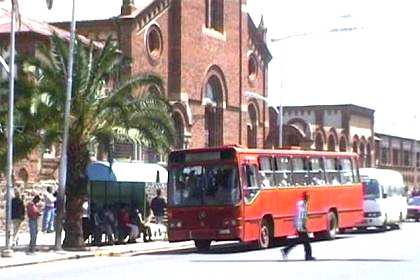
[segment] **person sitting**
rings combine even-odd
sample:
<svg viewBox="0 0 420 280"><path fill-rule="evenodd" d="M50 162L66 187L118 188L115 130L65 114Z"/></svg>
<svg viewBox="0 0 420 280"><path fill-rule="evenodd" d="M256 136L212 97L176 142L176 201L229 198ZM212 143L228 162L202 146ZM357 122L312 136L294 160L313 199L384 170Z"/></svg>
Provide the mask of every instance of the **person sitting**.
<svg viewBox="0 0 420 280"><path fill-rule="evenodd" d="M118 219L119 223L121 229L128 233L129 236L128 243L135 243L137 238L139 234L139 230L137 226L133 224L130 218L128 207L127 205L123 205L119 213Z"/></svg>
<svg viewBox="0 0 420 280"><path fill-rule="evenodd" d="M152 241L151 236L152 238L152 234L150 224L150 214L144 221L142 214L139 209L136 209L134 213L135 213L135 218L134 216L135 223L138 227L139 228L139 232L142 236L143 240L143 242L147 242Z"/></svg>
<svg viewBox="0 0 420 280"><path fill-rule="evenodd" d="M108 244L113 245L115 242L117 236L115 229L116 219L113 212L111 211L110 207L106 206L104 206L103 217L104 229L107 236L107 238Z"/></svg>
<svg viewBox="0 0 420 280"><path fill-rule="evenodd" d="M104 231L104 223L102 214L100 209L96 207L96 206L93 202L91 205L91 227L93 238L93 244L97 246L101 245L102 241L102 234Z"/></svg>

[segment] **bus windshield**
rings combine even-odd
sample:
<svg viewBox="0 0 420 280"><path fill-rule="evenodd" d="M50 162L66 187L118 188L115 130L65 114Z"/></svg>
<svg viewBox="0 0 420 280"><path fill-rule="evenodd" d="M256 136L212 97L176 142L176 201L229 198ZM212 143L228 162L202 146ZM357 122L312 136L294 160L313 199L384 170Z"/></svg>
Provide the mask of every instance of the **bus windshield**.
<svg viewBox="0 0 420 280"><path fill-rule="evenodd" d="M169 175L168 192L168 201L171 206L176 206L229 205L233 205L239 202L240 198L238 171L237 167L233 165L196 165L194 166L187 166L171 170Z"/></svg>
<svg viewBox="0 0 420 280"><path fill-rule="evenodd" d="M363 186L363 191L365 199L366 198L370 198L375 199L380 197L380 187L378 181L373 179L367 179L362 182Z"/></svg>

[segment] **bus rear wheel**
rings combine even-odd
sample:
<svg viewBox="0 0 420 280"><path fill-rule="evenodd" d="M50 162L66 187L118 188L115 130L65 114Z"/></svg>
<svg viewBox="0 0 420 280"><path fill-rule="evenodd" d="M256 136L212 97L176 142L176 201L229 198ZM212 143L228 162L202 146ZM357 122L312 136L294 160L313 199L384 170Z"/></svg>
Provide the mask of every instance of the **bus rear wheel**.
<svg viewBox="0 0 420 280"><path fill-rule="evenodd" d="M333 212L329 212L327 216L327 230L316 233L314 233L315 238L319 240L331 240L335 239L337 234L338 228L338 220L336 214Z"/></svg>
<svg viewBox="0 0 420 280"><path fill-rule="evenodd" d="M261 223L260 227L260 231L259 238L257 242L257 245L259 249L267 249L271 244L272 238L273 240L271 230L268 222L265 218Z"/></svg>
<svg viewBox="0 0 420 280"><path fill-rule="evenodd" d="M195 246L199 252L206 252L210 250L211 240L194 240Z"/></svg>

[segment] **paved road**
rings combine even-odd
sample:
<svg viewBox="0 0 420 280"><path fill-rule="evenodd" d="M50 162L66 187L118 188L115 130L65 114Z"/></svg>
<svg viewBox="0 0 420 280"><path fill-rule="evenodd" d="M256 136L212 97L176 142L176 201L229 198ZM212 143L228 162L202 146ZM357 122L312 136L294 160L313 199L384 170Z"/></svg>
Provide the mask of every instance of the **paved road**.
<svg viewBox="0 0 420 280"><path fill-rule="evenodd" d="M288 262L281 260L279 247L266 250L257 251L243 245L223 246L216 246L210 253L200 254L188 249L175 252L140 256L130 255L114 257L101 257L6 269L0 271L0 279L112 279L116 280L129 279L197 279L259 279L263 278L284 279L420 279L420 223L405 223L402 230L397 230L385 232L366 232L341 235L337 240L313 243L313 251L318 260L311 262L301 261L304 255L302 247L298 247L290 253Z"/></svg>

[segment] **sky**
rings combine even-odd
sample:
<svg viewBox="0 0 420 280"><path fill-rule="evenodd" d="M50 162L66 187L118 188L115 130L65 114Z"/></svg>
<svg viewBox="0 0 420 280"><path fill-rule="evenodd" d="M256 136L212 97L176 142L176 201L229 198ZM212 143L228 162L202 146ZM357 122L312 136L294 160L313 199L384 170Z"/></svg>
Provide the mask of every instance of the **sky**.
<svg viewBox="0 0 420 280"><path fill-rule="evenodd" d="M420 19L418 15L417 0L248 0L247 9L258 26L262 14L268 30L268 40L269 48L274 57L269 67L269 97L272 104L280 104L287 106L333 104L354 104L370 108L375 110L375 131L403 137L420 139L420 29ZM22 12L26 16L40 20L70 20L71 0L54 0L54 8L49 12L45 7L45 0L19 0ZM122 0L76 0L78 19L91 19L115 16L119 11ZM347 30L352 27L352 31L328 32L332 30ZM281 39L272 43L271 39ZM135 0L139 5L142 0Z"/></svg>

